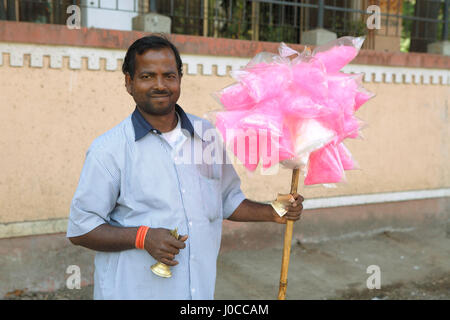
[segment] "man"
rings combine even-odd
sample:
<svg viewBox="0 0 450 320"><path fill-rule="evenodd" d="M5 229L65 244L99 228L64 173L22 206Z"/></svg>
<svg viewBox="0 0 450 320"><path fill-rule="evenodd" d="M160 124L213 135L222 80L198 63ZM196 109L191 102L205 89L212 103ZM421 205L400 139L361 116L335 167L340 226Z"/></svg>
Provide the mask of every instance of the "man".
<svg viewBox="0 0 450 320"><path fill-rule="evenodd" d="M222 219L236 221L270 221L284 224L287 219L298 220L301 214L303 197L295 194L285 216L280 217L270 205L257 203L246 199L240 188L240 181L231 164L196 162L180 163L175 155L177 150L186 150L185 146L200 146L204 150L206 143L203 138L203 129L214 128L208 121L184 112L176 103L179 97L182 72L182 64L177 48L166 39L155 36L140 38L129 47L123 66L127 91L135 99L136 107L133 113L118 125L95 140L88 150L78 186L71 205L67 236L72 243L97 251L95 259L94 299L212 299L214 295L216 264L221 238ZM157 260L172 267L172 278L160 278L149 269ZM177 228L180 236L177 240L169 231Z"/></svg>

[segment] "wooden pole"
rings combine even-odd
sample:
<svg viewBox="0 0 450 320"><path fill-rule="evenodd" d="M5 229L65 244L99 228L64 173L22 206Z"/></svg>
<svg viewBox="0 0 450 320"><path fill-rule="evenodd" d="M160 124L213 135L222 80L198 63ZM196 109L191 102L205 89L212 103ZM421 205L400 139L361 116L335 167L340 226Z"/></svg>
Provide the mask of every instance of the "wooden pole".
<svg viewBox="0 0 450 320"><path fill-rule="evenodd" d="M285 300L287 285L287 280L289 263L291 246L292 243L293 227L294 222L291 220L287 220L284 239L284 246L283 250L281 272L280 279L280 283L278 296L278 300ZM297 193L298 184L299 178L299 169L294 169L292 174L291 189L291 194Z"/></svg>
<svg viewBox="0 0 450 320"><path fill-rule="evenodd" d="M252 32L252 40L255 41L259 41L259 16L260 12L259 11L260 9L259 2L252 2L252 15L251 22L252 28L251 26Z"/></svg>
<svg viewBox="0 0 450 320"><path fill-rule="evenodd" d="M203 36L206 37L208 36L208 0L204 0L203 3L204 10L203 11Z"/></svg>

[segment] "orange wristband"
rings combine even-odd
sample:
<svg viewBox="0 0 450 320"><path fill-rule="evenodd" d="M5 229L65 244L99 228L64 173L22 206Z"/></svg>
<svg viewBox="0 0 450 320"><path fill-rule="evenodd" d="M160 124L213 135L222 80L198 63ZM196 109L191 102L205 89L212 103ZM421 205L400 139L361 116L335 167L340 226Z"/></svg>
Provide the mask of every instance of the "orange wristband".
<svg viewBox="0 0 450 320"><path fill-rule="evenodd" d="M135 247L138 249L144 249L144 246L146 235L149 229L149 227L145 226L140 226L138 229L135 242Z"/></svg>

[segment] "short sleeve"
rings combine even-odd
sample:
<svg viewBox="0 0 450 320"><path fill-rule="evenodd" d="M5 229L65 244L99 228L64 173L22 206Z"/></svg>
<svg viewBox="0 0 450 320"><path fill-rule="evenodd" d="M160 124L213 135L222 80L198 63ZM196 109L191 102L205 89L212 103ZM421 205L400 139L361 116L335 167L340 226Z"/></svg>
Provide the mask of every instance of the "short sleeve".
<svg viewBox="0 0 450 320"><path fill-rule="evenodd" d="M116 205L117 200L120 188L120 176L118 170L115 169L112 161L105 155L100 152L89 150L87 154L80 178L79 183L70 206L70 212L66 237L73 237L82 235L94 229L100 225L109 222L110 218L110 214Z"/></svg>
<svg viewBox="0 0 450 320"><path fill-rule="evenodd" d="M228 160L227 157L225 162L222 166L222 190L223 212L223 219L228 219L246 197L245 196L240 187L241 183L240 179L233 166Z"/></svg>

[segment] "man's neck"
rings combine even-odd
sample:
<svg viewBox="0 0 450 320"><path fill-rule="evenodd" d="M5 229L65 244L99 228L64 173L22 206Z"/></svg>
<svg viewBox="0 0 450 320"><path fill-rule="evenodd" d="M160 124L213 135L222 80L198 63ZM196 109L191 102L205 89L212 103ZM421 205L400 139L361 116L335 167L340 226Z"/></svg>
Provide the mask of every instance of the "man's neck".
<svg viewBox="0 0 450 320"><path fill-rule="evenodd" d="M175 108L169 113L165 115L151 115L146 113L142 111L142 109L138 107L139 111L147 122L149 122L152 126L154 128L158 130L163 133L171 131L176 127L178 121L178 117L176 115Z"/></svg>

